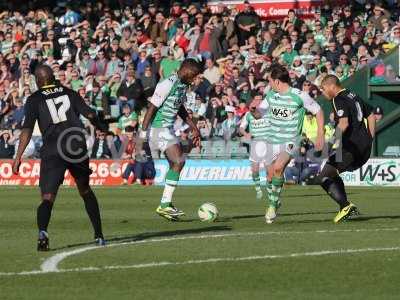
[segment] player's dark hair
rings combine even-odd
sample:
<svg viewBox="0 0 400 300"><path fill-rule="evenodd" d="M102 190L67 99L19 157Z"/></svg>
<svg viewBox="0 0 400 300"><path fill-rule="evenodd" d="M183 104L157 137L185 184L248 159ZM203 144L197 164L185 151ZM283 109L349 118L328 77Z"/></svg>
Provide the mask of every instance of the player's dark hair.
<svg viewBox="0 0 400 300"><path fill-rule="evenodd" d="M37 84L40 89L43 86L53 84L55 83L55 77L53 71L50 67L51 66L43 65L39 65L35 70L35 75Z"/></svg>
<svg viewBox="0 0 400 300"><path fill-rule="evenodd" d="M289 73L287 69L281 65L275 65L271 67L271 78L275 80L278 80L284 83L289 83L290 81Z"/></svg>
<svg viewBox="0 0 400 300"><path fill-rule="evenodd" d="M204 67L202 62L200 62L193 58L190 58L183 61L180 68L178 72L178 75L182 82L187 83L189 83L190 80L198 75L203 72Z"/></svg>
<svg viewBox="0 0 400 300"><path fill-rule="evenodd" d="M332 84L338 87L341 87L341 84L339 78L334 75L331 75L331 74L324 77L321 83L321 86L328 85L332 85Z"/></svg>

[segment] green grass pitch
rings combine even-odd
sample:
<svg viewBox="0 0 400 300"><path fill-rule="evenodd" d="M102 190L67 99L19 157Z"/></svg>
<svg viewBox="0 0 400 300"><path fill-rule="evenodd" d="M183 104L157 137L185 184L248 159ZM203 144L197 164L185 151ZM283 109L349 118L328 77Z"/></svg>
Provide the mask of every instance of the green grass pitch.
<svg viewBox="0 0 400 300"><path fill-rule="evenodd" d="M265 201L256 201L253 187L179 187L175 194L175 204L188 214L181 222L171 223L157 216L155 212L162 189L158 187L97 188L95 191L101 203L105 236L110 240L108 247L91 249L92 230L76 189L64 188L59 192L49 229L52 252L36 253L36 210L39 195L38 188L2 187L0 194L0 299L232 299L400 299L400 190L395 188L348 188L349 198L358 205L362 215L354 220L339 224L331 222L338 208L319 187L286 187L283 194L283 204L277 222L268 226L264 221ZM203 223L197 219L197 209L203 202L214 202L221 212L217 223ZM60 272L20 275L22 271L40 270L42 263L59 254L67 254L57 265ZM72 255L71 250L85 249Z"/></svg>

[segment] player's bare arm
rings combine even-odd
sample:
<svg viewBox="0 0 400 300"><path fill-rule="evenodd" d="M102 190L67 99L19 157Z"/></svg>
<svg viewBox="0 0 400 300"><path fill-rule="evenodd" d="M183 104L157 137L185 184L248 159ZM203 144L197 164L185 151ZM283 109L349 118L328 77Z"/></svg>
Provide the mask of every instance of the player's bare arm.
<svg viewBox="0 0 400 300"><path fill-rule="evenodd" d="M340 118L337 125L337 128L340 132L342 134L346 131L349 126L349 122L347 117L342 117L344 118Z"/></svg>
<svg viewBox="0 0 400 300"><path fill-rule="evenodd" d="M200 147L200 132L196 125L195 125L193 121L189 116L185 107L182 105L179 110L178 113L178 114L182 119L184 122L188 124L192 131L193 137L193 143L195 147Z"/></svg>
<svg viewBox="0 0 400 300"><path fill-rule="evenodd" d="M33 133L33 129L29 128L22 128L20 136L20 140L17 152L16 157L13 163L13 172L14 174L18 174L22 156L26 148L29 143Z"/></svg>
<svg viewBox="0 0 400 300"><path fill-rule="evenodd" d="M149 103L144 119L142 125L142 131L145 132L148 130L150 124L158 109L159 108L154 105L155 104Z"/></svg>
<svg viewBox="0 0 400 300"><path fill-rule="evenodd" d="M368 130L372 138L376 137L375 136L376 120L375 116L372 112L367 118L368 128Z"/></svg>
<svg viewBox="0 0 400 300"><path fill-rule="evenodd" d="M318 128L317 133L317 137L316 141L315 148L317 151L322 151L325 142L324 129L324 117L323 110L321 109L315 114Z"/></svg>
<svg viewBox="0 0 400 300"><path fill-rule="evenodd" d="M139 132L136 144L136 150L135 148L136 153L140 153L142 151L143 145L143 144L147 138L147 132L152 121L158 109L155 105L150 102L149 101L146 113L142 124L142 128Z"/></svg>

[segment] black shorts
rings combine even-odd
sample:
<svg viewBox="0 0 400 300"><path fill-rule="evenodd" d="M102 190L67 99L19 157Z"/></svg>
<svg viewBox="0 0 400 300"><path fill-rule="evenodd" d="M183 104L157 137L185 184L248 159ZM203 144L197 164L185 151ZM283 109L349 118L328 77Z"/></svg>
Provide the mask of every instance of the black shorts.
<svg viewBox="0 0 400 300"><path fill-rule="evenodd" d="M41 159L40 173L40 177L39 184L42 194L53 193L57 193L59 186L63 183L66 170L70 170L69 171L77 184L85 185L89 185L89 177L92 171L89 167L89 159L85 159L84 161L75 163L65 161L65 160L58 156L54 156L50 157Z"/></svg>
<svg viewBox="0 0 400 300"><path fill-rule="evenodd" d="M370 157L371 151L370 147L362 151L349 151L343 148L341 156L337 153L333 153L328 159L327 163L337 169L340 174L347 171L353 171L358 169L366 163Z"/></svg>

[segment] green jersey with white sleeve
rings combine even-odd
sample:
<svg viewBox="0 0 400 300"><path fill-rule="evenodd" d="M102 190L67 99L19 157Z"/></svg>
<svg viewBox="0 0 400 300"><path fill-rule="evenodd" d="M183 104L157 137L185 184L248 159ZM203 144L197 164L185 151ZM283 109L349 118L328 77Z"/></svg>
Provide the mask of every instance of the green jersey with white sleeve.
<svg viewBox="0 0 400 300"><path fill-rule="evenodd" d="M181 82L177 74L173 74L161 82L157 84L154 94L151 98L150 102L158 108L157 112L152 122L151 127L156 128L168 128L173 126L177 118L177 115L179 110L185 101L186 97L186 93L188 86Z"/></svg>

